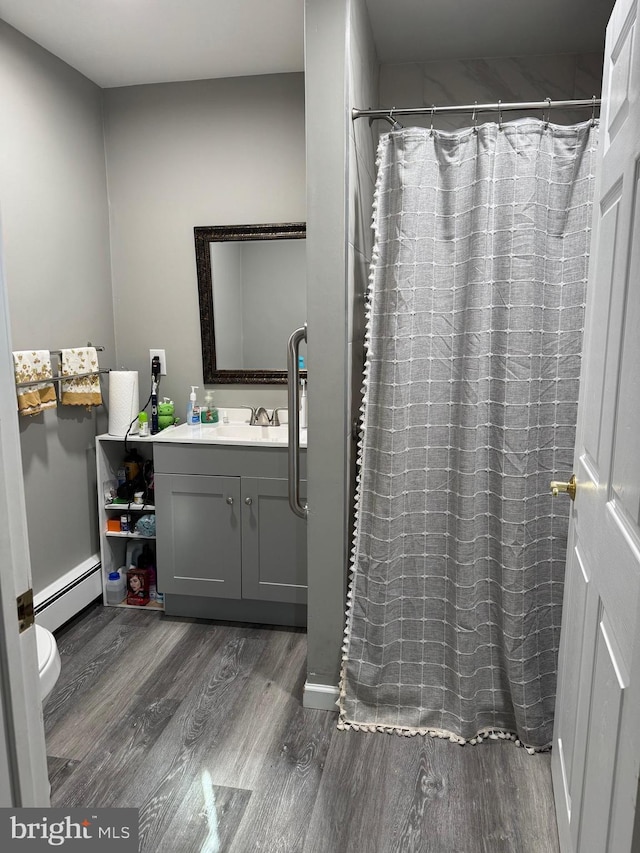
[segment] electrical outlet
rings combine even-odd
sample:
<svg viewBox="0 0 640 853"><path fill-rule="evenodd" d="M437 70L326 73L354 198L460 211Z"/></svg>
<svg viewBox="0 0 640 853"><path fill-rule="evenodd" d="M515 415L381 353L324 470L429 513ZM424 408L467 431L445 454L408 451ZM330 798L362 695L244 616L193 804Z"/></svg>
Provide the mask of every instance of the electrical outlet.
<svg viewBox="0 0 640 853"><path fill-rule="evenodd" d="M167 373L166 354L164 349L150 349L150 369L152 360L156 356L158 356L160 360L160 375L166 375Z"/></svg>

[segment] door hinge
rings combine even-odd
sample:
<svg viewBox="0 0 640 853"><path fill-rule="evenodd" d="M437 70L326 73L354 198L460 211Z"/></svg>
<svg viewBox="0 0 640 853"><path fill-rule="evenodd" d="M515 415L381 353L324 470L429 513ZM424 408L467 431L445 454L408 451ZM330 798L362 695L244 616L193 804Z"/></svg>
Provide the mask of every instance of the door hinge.
<svg viewBox="0 0 640 853"><path fill-rule="evenodd" d="M23 632L34 624L34 614L33 591L31 588L26 591L17 598L17 607L19 626L19 633Z"/></svg>

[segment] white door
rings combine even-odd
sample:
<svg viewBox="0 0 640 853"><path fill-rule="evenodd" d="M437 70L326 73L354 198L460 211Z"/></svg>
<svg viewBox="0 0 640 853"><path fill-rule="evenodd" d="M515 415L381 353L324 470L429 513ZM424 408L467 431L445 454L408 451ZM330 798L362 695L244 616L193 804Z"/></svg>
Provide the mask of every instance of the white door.
<svg viewBox="0 0 640 853"><path fill-rule="evenodd" d="M3 275L1 234L0 237L0 807L17 806L49 806L45 741L40 698L35 627L30 627L20 634L16 598L31 587L31 578L21 457L6 294Z"/></svg>
<svg viewBox="0 0 640 853"><path fill-rule="evenodd" d="M578 485L570 525L552 765L559 835L563 853L627 853L640 845L640 813L635 819L640 761L640 357L640 167L640 32L636 32L637 0L618 0L607 29L600 135L587 308L584 369L582 374L574 470Z"/></svg>

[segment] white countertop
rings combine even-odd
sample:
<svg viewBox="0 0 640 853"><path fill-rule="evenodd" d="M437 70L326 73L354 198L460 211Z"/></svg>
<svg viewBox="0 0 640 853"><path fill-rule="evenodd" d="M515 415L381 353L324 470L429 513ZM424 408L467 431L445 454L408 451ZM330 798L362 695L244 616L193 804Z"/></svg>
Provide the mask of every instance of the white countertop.
<svg viewBox="0 0 640 853"><path fill-rule="evenodd" d="M136 434L130 434L128 439L137 442L195 444L206 444L263 447L288 447L288 428L286 424L278 427L250 425L245 423L181 425L168 427L155 435L142 438ZM307 448L307 429L300 429L300 447ZM123 441L124 437L105 434L99 437L103 440Z"/></svg>

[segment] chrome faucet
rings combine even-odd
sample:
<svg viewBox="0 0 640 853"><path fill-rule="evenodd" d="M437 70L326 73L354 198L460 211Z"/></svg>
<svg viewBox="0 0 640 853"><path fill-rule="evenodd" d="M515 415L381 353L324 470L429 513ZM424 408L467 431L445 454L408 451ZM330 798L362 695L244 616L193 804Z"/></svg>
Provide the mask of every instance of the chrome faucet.
<svg viewBox="0 0 640 853"><path fill-rule="evenodd" d="M268 426L271 422L267 411L264 407L260 406L255 412L251 421L252 425Z"/></svg>

